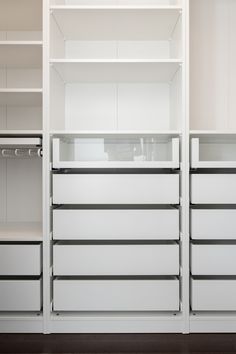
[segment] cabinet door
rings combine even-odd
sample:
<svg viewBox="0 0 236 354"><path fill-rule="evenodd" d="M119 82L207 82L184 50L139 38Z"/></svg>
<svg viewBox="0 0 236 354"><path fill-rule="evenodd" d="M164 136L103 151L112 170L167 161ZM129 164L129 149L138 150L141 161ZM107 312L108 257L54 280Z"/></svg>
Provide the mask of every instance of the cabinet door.
<svg viewBox="0 0 236 354"><path fill-rule="evenodd" d="M56 204L179 204L179 174L53 174L53 203Z"/></svg>

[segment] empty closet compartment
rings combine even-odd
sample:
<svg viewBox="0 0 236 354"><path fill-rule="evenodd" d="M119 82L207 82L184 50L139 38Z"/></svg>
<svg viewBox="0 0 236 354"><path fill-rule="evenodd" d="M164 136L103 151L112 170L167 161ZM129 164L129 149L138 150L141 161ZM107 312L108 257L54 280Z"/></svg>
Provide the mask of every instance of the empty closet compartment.
<svg viewBox="0 0 236 354"><path fill-rule="evenodd" d="M191 271L192 275L216 275L220 276L227 275L236 275L236 256L235 258L236 250L236 244L197 244L193 243L191 246Z"/></svg>
<svg viewBox="0 0 236 354"><path fill-rule="evenodd" d="M221 240L236 240L236 208L233 206L227 206L225 209L221 206L211 206L207 210L207 206L199 207L192 207L191 212L191 239L208 240L212 240L216 239Z"/></svg>
<svg viewBox="0 0 236 354"><path fill-rule="evenodd" d="M236 181L236 173L229 173L225 174L219 173L192 173L191 176L191 202L194 204L236 204L236 187L235 189Z"/></svg>
<svg viewBox="0 0 236 354"><path fill-rule="evenodd" d="M1 196L0 201L0 241L38 241L42 240L42 171L41 146L41 138L37 137L32 138L16 137L5 137L0 138L0 192Z"/></svg>
<svg viewBox="0 0 236 354"><path fill-rule="evenodd" d="M51 58L68 60L73 59L116 59L120 60L125 59L181 59L182 53L182 23L181 8L177 6L171 6L169 2L163 2L157 1L117 1L119 2L110 1L102 2L98 1L79 2L67 3L60 6L51 6L50 28L51 32Z"/></svg>
<svg viewBox="0 0 236 354"><path fill-rule="evenodd" d="M126 168L179 168L179 138L167 136L139 135L117 135L97 136L90 135L88 136L75 136L53 137L53 168L117 168L121 167Z"/></svg>
<svg viewBox="0 0 236 354"><path fill-rule="evenodd" d="M54 275L69 276L115 276L119 276L160 275L179 275L179 246L177 243L152 245L138 244L117 244L113 245L109 244L84 245L68 244L61 242L53 245L53 271Z"/></svg>
<svg viewBox="0 0 236 354"><path fill-rule="evenodd" d="M174 173L170 174L109 174L89 174L67 173L53 173L53 203L56 204L179 204L179 174Z"/></svg>
<svg viewBox="0 0 236 354"><path fill-rule="evenodd" d="M56 240L139 240L179 240L179 209L172 207L163 207L152 209L106 209L78 209L64 206L53 210L53 238Z"/></svg>
<svg viewBox="0 0 236 354"><path fill-rule="evenodd" d="M233 132L236 128L236 103L235 99L236 83L236 67L235 69L236 47L235 35L236 29L236 5L235 1L229 0L191 0L190 3L190 128L197 131L202 130L216 132Z"/></svg>
<svg viewBox="0 0 236 354"><path fill-rule="evenodd" d="M170 279L158 280L133 280L135 279L121 280L118 279L114 280L82 280L78 279L64 280L60 278L53 280L54 299L53 306L54 311L141 311L179 311L179 280L174 277Z"/></svg>
<svg viewBox="0 0 236 354"><path fill-rule="evenodd" d="M41 263L41 259L42 253L41 244L0 244L0 276L15 276L13 275L21 276L36 276L41 274L41 270L42 268Z"/></svg>
<svg viewBox="0 0 236 354"><path fill-rule="evenodd" d="M40 311L42 305L41 290L42 292L41 285L41 279L18 279L4 280L0 279L0 311Z"/></svg>
<svg viewBox="0 0 236 354"><path fill-rule="evenodd" d="M228 278L222 279L202 279L194 277L191 280L191 307L193 311L236 311L236 280Z"/></svg>
<svg viewBox="0 0 236 354"><path fill-rule="evenodd" d="M51 68L51 94L50 116L51 120L50 127L52 132L70 131L85 131L112 132L116 130L134 133L139 131L143 133L155 131L160 132L173 132L178 134L181 128L182 114L181 104L182 100L182 72L180 64L175 62L170 63L150 61L108 61L104 60L96 61L82 61L54 62Z"/></svg>
<svg viewBox="0 0 236 354"><path fill-rule="evenodd" d="M225 137L219 137L213 136L209 137L193 138L191 140L191 168L236 168L236 138Z"/></svg>

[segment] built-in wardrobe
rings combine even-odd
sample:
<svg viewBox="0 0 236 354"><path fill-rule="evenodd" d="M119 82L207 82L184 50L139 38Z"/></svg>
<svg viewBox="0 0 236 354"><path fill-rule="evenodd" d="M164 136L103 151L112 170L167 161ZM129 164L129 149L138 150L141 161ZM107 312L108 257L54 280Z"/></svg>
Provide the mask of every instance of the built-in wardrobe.
<svg viewBox="0 0 236 354"><path fill-rule="evenodd" d="M0 332L73 333L151 333L236 332L236 67L236 0L0 0Z"/></svg>

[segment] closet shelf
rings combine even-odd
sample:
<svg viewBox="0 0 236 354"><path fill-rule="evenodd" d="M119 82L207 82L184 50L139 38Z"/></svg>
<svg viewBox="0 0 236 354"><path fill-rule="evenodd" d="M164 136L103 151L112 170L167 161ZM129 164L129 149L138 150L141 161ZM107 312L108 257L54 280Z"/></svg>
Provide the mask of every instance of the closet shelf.
<svg viewBox="0 0 236 354"><path fill-rule="evenodd" d="M157 6L100 6L71 6L51 6L51 13L59 27L61 32L66 40L143 40L170 40L181 13L181 7L177 6L169 6L165 7Z"/></svg>
<svg viewBox="0 0 236 354"><path fill-rule="evenodd" d="M65 60L55 59L50 61L52 65L58 73L64 82L170 82L174 77L177 71L180 69L182 62L178 60L99 60Z"/></svg>
<svg viewBox="0 0 236 354"><path fill-rule="evenodd" d="M171 137L178 136L182 134L180 130L168 130L164 131L152 130L83 130L85 131L79 130L52 130L51 129L50 134L56 136L73 136L80 135L84 136L89 135L103 136L108 135L133 135L138 136L153 135Z"/></svg>
<svg viewBox="0 0 236 354"><path fill-rule="evenodd" d="M42 224L39 222L8 222L6 223L0 223L0 241L4 241L6 242L10 241L14 242L19 241L25 242L23 241L42 241L43 237L42 232Z"/></svg>

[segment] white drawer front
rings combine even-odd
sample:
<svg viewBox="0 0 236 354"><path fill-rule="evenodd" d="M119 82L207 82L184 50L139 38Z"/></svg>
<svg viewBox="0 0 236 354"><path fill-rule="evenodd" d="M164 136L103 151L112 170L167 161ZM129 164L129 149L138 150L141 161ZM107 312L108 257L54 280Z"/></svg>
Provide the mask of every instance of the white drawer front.
<svg viewBox="0 0 236 354"><path fill-rule="evenodd" d="M167 240L175 240L179 239L179 210L172 208L168 209L144 210L69 210L55 209L53 212L53 238L58 240L67 239L101 240L116 239L130 240L134 239L147 240L156 240L160 239Z"/></svg>
<svg viewBox="0 0 236 354"><path fill-rule="evenodd" d="M220 239L224 240L236 239L236 209L191 209L191 239Z"/></svg>
<svg viewBox="0 0 236 354"><path fill-rule="evenodd" d="M179 174L103 174L53 174L53 200L54 204L179 204Z"/></svg>
<svg viewBox="0 0 236 354"><path fill-rule="evenodd" d="M0 311L41 311L41 280L0 280Z"/></svg>
<svg viewBox="0 0 236 354"><path fill-rule="evenodd" d="M60 275L64 276L71 275L179 275L179 247L176 243L172 245L54 245L53 250L54 275Z"/></svg>
<svg viewBox="0 0 236 354"><path fill-rule="evenodd" d="M191 304L192 310L199 311L236 311L236 280L202 280L191 279Z"/></svg>
<svg viewBox="0 0 236 354"><path fill-rule="evenodd" d="M191 271L193 275L236 275L236 245L191 245Z"/></svg>
<svg viewBox="0 0 236 354"><path fill-rule="evenodd" d="M179 311L179 280L54 280L54 310L57 311Z"/></svg>
<svg viewBox="0 0 236 354"><path fill-rule="evenodd" d="M236 203L236 174L191 174L191 202L194 204L232 204Z"/></svg>
<svg viewBox="0 0 236 354"><path fill-rule="evenodd" d="M36 275L40 275L41 271L41 245L37 244L33 245L16 245L0 244L0 275L3 276L20 275L18 276L29 275L35 276Z"/></svg>

